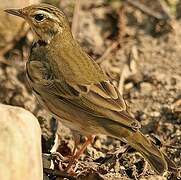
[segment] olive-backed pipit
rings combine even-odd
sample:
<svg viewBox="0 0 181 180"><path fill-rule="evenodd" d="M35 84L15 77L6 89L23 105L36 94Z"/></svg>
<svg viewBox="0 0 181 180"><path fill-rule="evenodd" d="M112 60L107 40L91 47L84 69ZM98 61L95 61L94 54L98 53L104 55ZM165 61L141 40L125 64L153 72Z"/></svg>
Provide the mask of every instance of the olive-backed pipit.
<svg viewBox="0 0 181 180"><path fill-rule="evenodd" d="M68 21L64 13L57 8L46 4L27 6L22 9L9 9L5 11L11 14L24 18L29 24L35 36L35 42L32 47L29 59L26 65L26 70L29 83L33 91L38 98L52 114L56 118L71 129L79 132L89 137L98 134L104 134L121 140L127 143L143 155L157 173L162 174L167 168L167 163L162 152L149 140L139 131L140 125L138 121L132 117L128 110L125 102L116 87L114 87L96 62L84 52L80 46L74 39L71 33Z"/></svg>

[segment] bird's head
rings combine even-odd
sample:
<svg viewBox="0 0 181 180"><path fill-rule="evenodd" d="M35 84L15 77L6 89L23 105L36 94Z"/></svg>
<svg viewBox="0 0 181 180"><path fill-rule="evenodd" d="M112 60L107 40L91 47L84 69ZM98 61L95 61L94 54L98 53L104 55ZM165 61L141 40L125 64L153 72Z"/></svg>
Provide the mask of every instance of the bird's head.
<svg viewBox="0 0 181 180"><path fill-rule="evenodd" d="M33 5L20 9L6 9L5 12L24 18L27 21L31 28L34 34L36 39L42 41L46 43L48 43L58 34L63 35L61 36L67 35L71 35L69 24L67 19L64 13L57 8L53 6L46 4L41 4L37 5Z"/></svg>

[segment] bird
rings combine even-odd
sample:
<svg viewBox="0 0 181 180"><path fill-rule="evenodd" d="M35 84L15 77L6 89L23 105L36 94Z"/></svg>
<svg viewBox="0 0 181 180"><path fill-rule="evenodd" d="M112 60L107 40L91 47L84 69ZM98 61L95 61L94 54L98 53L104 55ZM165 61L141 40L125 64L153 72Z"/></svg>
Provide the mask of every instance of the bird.
<svg viewBox="0 0 181 180"><path fill-rule="evenodd" d="M20 9L5 9L6 12L22 18L29 24L34 35L34 42L31 48L29 57L26 63L26 73L29 84L33 92L39 101L52 115L54 117L72 130L86 136L87 140L80 151L78 151L74 158L78 158L88 145L93 141L93 137L99 134L103 134L120 140L127 143L142 155L151 166L156 173L161 174L168 170L168 159L160 149L156 146L154 142L146 137L140 130L140 122L135 119L129 109L125 101L116 86L113 85L105 73L92 57L90 57L82 48L72 35L68 19L64 13L60 9L48 4L39 4L35 5L31 5Z"/></svg>

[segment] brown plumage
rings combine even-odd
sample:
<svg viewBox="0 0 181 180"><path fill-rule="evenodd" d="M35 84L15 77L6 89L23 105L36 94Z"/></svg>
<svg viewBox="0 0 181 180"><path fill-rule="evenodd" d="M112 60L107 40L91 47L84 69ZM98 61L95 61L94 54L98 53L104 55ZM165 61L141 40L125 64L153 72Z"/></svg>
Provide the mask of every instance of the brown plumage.
<svg viewBox="0 0 181 180"><path fill-rule="evenodd" d="M163 154L158 148L139 131L140 125L138 121L131 116L123 99L117 88L113 86L96 62L84 52L77 42L73 39L67 19L63 12L52 6L44 4L30 6L19 10L6 10L7 12L24 18L30 25L35 35L35 42L31 50L31 54L26 67L28 80L33 91L38 98L51 113L56 118L71 129L78 131L86 136L100 134L105 134L116 138L128 143L143 155L157 173L161 174L167 170L167 164Z"/></svg>

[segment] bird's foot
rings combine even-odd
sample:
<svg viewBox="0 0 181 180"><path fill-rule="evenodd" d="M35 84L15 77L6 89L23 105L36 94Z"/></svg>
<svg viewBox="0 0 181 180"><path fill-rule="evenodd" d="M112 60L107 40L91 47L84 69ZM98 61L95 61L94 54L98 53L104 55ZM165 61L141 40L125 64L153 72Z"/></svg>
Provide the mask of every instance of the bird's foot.
<svg viewBox="0 0 181 180"><path fill-rule="evenodd" d="M60 171L62 172L66 172L68 174L73 176L77 174L75 172L77 168L77 163L76 163L80 156L84 152L88 145L92 143L94 139L94 136L88 136L87 139L79 150L76 153L76 150L73 150L73 155L71 156L65 157L60 154L61 153L56 152L52 153L52 156L59 162L58 165Z"/></svg>
<svg viewBox="0 0 181 180"><path fill-rule="evenodd" d="M87 147L87 146L93 142L94 138L94 136L88 136L87 139L82 146L74 155L70 157L70 160L65 170L68 174L69 173L73 164L78 160L81 154L83 154L83 153Z"/></svg>

